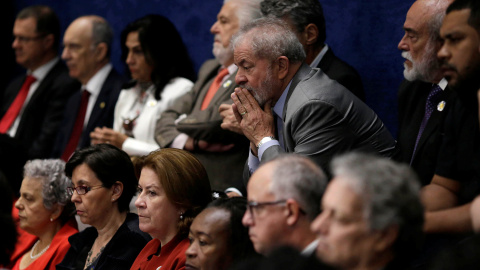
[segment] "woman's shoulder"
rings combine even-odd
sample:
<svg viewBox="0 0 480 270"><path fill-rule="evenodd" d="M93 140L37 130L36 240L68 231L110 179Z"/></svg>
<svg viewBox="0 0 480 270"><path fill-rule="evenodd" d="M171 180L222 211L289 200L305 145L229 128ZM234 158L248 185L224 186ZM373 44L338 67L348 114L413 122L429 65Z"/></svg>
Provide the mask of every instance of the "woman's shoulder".
<svg viewBox="0 0 480 270"><path fill-rule="evenodd" d="M134 241L140 241L144 242L144 246L149 240L150 242L151 238L148 234L144 232L139 229L139 224L138 215L137 215L133 213L128 213L126 219L124 223L118 231L117 233L118 233L123 236L122 237L126 236L130 237Z"/></svg>
<svg viewBox="0 0 480 270"><path fill-rule="evenodd" d="M174 79L173 77L165 87L192 87L194 83L188 79L183 77L175 77Z"/></svg>

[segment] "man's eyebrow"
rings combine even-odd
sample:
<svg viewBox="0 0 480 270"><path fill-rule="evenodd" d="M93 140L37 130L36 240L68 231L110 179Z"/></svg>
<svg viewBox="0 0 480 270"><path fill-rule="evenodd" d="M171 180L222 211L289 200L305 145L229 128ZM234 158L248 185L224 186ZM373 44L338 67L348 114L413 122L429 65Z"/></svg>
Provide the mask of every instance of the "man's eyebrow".
<svg viewBox="0 0 480 270"><path fill-rule="evenodd" d="M403 27L404 31L410 33L417 34L418 32L412 29L413 28Z"/></svg>

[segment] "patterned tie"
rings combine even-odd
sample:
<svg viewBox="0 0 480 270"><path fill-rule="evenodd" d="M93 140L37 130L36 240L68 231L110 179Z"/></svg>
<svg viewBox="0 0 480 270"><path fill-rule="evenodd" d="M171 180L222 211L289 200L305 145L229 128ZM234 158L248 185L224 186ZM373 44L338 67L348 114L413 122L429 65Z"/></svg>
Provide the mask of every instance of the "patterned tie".
<svg viewBox="0 0 480 270"><path fill-rule="evenodd" d="M82 93L80 105L70 138L62 156L61 159L67 162L70 157L76 149L78 145L83 129L86 111L87 110L90 93L86 90L83 90Z"/></svg>
<svg viewBox="0 0 480 270"><path fill-rule="evenodd" d="M206 94L201 106L201 110L205 110L208 106L210 102L220 87L220 85L223 79L227 74L228 76L228 70L229 69L225 68L221 70L215 78L208 90L207 94Z"/></svg>
<svg viewBox="0 0 480 270"><path fill-rule="evenodd" d="M7 111L3 117L0 122L0 133L6 133L13 123L17 117L27 97L30 87L37 79L31 75L28 75L25 80L19 92Z"/></svg>
<svg viewBox="0 0 480 270"><path fill-rule="evenodd" d="M412 163L417 149L418 144L425 128L428 123L428 121L436 106L437 105L440 94L443 92L441 88L436 84L434 84L427 98L425 108L425 113L421 123L419 131L417 136L415 145L410 164Z"/></svg>

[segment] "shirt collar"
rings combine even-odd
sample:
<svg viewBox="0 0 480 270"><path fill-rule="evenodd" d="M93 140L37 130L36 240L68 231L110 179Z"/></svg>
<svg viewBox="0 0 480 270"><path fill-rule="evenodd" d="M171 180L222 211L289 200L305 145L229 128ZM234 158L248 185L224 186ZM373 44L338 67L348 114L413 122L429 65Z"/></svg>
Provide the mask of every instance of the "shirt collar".
<svg viewBox="0 0 480 270"><path fill-rule="evenodd" d="M318 246L319 240L317 239L310 243L301 253L301 255L305 256L309 256L313 254Z"/></svg>
<svg viewBox="0 0 480 270"><path fill-rule="evenodd" d="M443 90L445 90L446 86L447 87L448 82L445 78L441 78L443 79L438 83L439 87Z"/></svg>
<svg viewBox="0 0 480 270"><path fill-rule="evenodd" d="M318 66L320 62L328 50L329 48L327 44L324 44L324 46L317 56L315 58L310 65L310 67L314 68Z"/></svg>
<svg viewBox="0 0 480 270"><path fill-rule="evenodd" d="M36 69L32 72L31 70L27 71L27 74L31 75L35 77L37 81L41 81L45 78L48 73L54 66L59 60L59 57L56 57L54 58L45 64Z"/></svg>
<svg viewBox="0 0 480 270"><path fill-rule="evenodd" d="M226 67L229 73L229 75L230 75L236 72L238 68L235 64L233 64L229 65L228 67Z"/></svg>
<svg viewBox="0 0 480 270"><path fill-rule="evenodd" d="M91 95L92 96L98 96L105 81L108 75L112 69L112 65L109 63L103 67L88 81L86 85L82 85L82 89L87 89Z"/></svg>
<svg viewBox="0 0 480 270"><path fill-rule="evenodd" d="M287 86L273 108L273 110L279 117L283 118L283 112L286 100L287 95L289 91L290 85L291 87L292 79Z"/></svg>

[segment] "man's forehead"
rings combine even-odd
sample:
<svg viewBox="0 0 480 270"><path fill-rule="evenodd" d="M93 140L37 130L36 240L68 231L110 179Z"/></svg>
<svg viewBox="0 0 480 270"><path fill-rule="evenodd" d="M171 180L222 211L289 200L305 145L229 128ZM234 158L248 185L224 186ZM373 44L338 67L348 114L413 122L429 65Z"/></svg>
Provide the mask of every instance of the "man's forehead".
<svg viewBox="0 0 480 270"><path fill-rule="evenodd" d="M407 31L411 31L419 33L425 31L427 27L427 22L431 19L432 15L427 9L425 9L423 4L419 4L417 0L412 6L408 12L406 18L404 25L404 29Z"/></svg>
<svg viewBox="0 0 480 270"><path fill-rule="evenodd" d="M217 18L221 18L223 17L229 19L237 19L237 15L238 3L234 2L236 1L231 1L226 3L222 6L222 7L217 16Z"/></svg>
<svg viewBox="0 0 480 270"><path fill-rule="evenodd" d="M455 32L464 32L470 30L475 30L472 26L468 24L468 20L470 16L470 10L468 9L465 9L461 10L456 10L451 12L447 14L442 24L441 30L440 31L441 35L446 35L451 34Z"/></svg>

